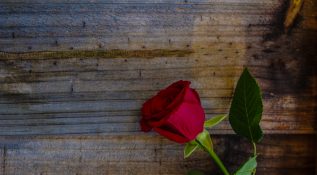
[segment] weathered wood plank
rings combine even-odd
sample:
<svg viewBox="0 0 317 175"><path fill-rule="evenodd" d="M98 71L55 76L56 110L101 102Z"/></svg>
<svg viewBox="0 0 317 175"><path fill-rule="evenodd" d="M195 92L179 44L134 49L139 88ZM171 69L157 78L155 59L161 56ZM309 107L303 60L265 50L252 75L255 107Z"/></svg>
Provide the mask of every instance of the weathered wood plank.
<svg viewBox="0 0 317 175"><path fill-rule="evenodd" d="M124 50L51 52L36 52L20 54L1 53L0 58L0 88L1 92L0 105L1 135L14 135L102 133L108 135L117 133L134 133L138 131L138 116L143 101L154 95L156 91L179 79L187 79L193 82L192 86L199 91L208 117L227 112L234 85L244 65L248 66L259 81L265 97L265 111L262 125L266 133L315 133L315 111L316 103L312 83L316 75L312 70L316 63L310 61L316 56L311 46L302 46L308 34L306 29L311 29L309 35L316 36L313 25L301 25L288 37L280 37L266 41L267 35L276 29L279 20L276 14L283 10L286 1L264 2L234 1L201 1L185 3L174 3L167 1L157 3L141 3L135 4L123 1L116 4L100 2L100 4L71 2L67 3L53 1L45 5L34 0L32 5L26 3L18 4L3 1L4 6L0 7L0 14L2 22L0 48L7 50L12 46L13 51L26 51L24 41L34 46L40 43L41 50L66 50L58 36L70 44L81 44L85 49L94 48L95 44L85 44L87 36L92 37L96 35L109 44L105 47L98 45L99 49L111 48L128 49ZM216 133L232 133L226 121L212 131ZM303 15L303 21L312 21L311 12ZM43 45L46 39L53 40L53 44ZM141 51L141 45L132 45L134 41L143 43ZM314 11L306 5L303 10ZM314 40L307 42L314 46ZM73 18L73 14L78 14L77 18ZM10 18L4 18L5 15L10 15ZM127 40L126 35L132 36ZM12 34L12 29L17 31ZM70 11L64 10L70 7ZM56 15L50 15L54 11ZM83 19L89 19L89 23ZM157 48L161 50L150 50Z"/></svg>
<svg viewBox="0 0 317 175"><path fill-rule="evenodd" d="M248 0L238 0L240 1L234 0L193 0L189 1L177 0L151 0L144 2L146 1L140 0L95 0L94 3L100 3L113 4L120 3L118 4L124 3L135 4L154 3L159 4L163 3L176 4L180 4L178 3L185 4L193 4L193 3L197 4L201 3L205 4L212 3L228 3L235 4L239 3L239 4L243 3L248 4L258 4L258 5L270 3L273 4L277 4L281 2L283 0L277 0L279 1L273 0L268 0L264 2L260 0L256 0L252 1ZM13 3L11 4L20 3L44 3L43 1L37 0L4 0L1 2L6 3ZM55 3L82 3L86 4L91 2L90 1L84 0L57 0L53 1L49 1L49 2L54 4Z"/></svg>
<svg viewBox="0 0 317 175"><path fill-rule="evenodd" d="M138 113L143 101L154 95L156 91L179 79L193 80L193 87L200 92L207 115L211 116L218 113L226 113L229 105L234 83L242 69L242 66L229 66L217 67L213 65L222 61L213 62L205 56L206 60L197 59L201 62L198 67L183 68L171 67L165 67L166 63L161 63L158 58L145 59L129 58L103 59L104 63L97 59L90 62L92 58L63 58L61 64L59 59L41 59L37 58L31 62L28 57L24 58L4 57L3 62L10 67L5 67L1 87L3 94L1 100L1 119L6 121L2 127L2 135L27 134L48 134L87 133L96 133L113 134L117 132L134 132L140 130L137 126ZM263 124L266 133L315 133L313 109L316 105L314 96L310 97L311 91L309 86L300 95L288 94L294 91L293 87L289 87L289 77L279 70L272 70L268 67L251 67L260 82L265 94L265 110ZM117 130L101 128L107 127L106 119L104 124L92 123L85 119L78 123L78 118L88 118L101 111L107 116L107 112L118 111L126 111L131 121L129 129L122 126L127 123L118 121ZM195 63L192 58L176 57L167 57L168 65L182 65L184 60L191 61L190 65ZM214 129L216 133L232 133L226 123ZM10 122L10 119L18 123L17 118L27 125L19 125L5 126L6 122ZM56 71L50 72L51 66L65 68L64 72ZM118 70L106 70L115 68L110 64L106 61L116 61L120 59L116 66ZM47 114L51 116L62 116L58 121L47 118ZM40 79L39 75L45 74L49 77L55 76L48 80ZM30 81L26 78L18 76L26 74L33 74L35 78L29 77ZM137 64L129 64L125 62L134 62L139 59L138 63L145 64L141 67ZM31 118L36 115L38 119L44 119L35 123ZM281 85L282 91L271 85L276 83ZM267 63L261 60L263 64L275 64L276 60ZM67 75L62 80L56 74ZM119 70L121 62L122 67L130 69ZM60 123L66 128L60 131ZM271 53L269 54L278 56L281 54ZM298 121L298 116L302 117L302 121ZM62 115L72 117L65 119ZM29 118L30 122L22 121ZM99 68L93 68L97 63ZM81 126L87 129L81 131ZM78 63L77 67L70 67ZM302 74L298 79L307 74ZM36 67L41 69L35 71ZM19 62L24 59L24 63ZM251 60L258 64L256 60ZM271 75L276 76L271 79ZM257 59L263 56L259 55ZM43 64L38 64L37 61ZM206 63L211 65L204 65Z"/></svg>
<svg viewBox="0 0 317 175"><path fill-rule="evenodd" d="M34 137L1 137L2 148L6 147L6 156L0 155L1 159L6 158L5 175L16 174L105 174L183 174L191 168L198 168L214 174L217 169L211 162L208 156L202 152L197 152L192 157L187 160L183 160L182 151L183 146L169 141L159 136L140 135L136 136L73 136L45 137L40 136ZM267 135L259 146L259 163L258 174L298 174L312 174L314 171L314 164L315 144L312 136L292 135L294 136L280 135L276 136L272 135ZM242 160L246 160L251 152L240 151L246 147L250 147L250 145L237 137L229 136L214 136L214 140L215 148L225 163L231 165L233 168L239 166ZM229 147L232 151L226 152Z"/></svg>
<svg viewBox="0 0 317 175"><path fill-rule="evenodd" d="M242 1L238 2L230 1L193 1L189 2L177 1L155 1L151 2L125 1L120 2L102 1L92 3L88 1L77 2L49 1L43 4L38 1L31 1L28 3L9 2L3 1L0 10L0 51L32 51L53 50L86 49L135 49L146 48L150 49L177 48L185 48L189 45L196 44L206 41L220 42L218 41L229 42L260 41L263 35L268 34L272 25L276 22L274 15L277 11L281 11L285 2L281 1L274 2L270 1L261 2L259 1Z"/></svg>
<svg viewBox="0 0 317 175"><path fill-rule="evenodd" d="M114 134L117 132L135 132L139 131L138 123L140 107L145 100L155 93L155 91L145 92L141 91L131 92L119 92L109 91L100 96L94 93L90 96L84 93L75 95L68 94L59 98L52 94L35 96L31 95L21 96L17 94L12 96L8 95L2 102L0 110L2 123L0 127L3 135L28 134L46 134L89 133L95 133ZM287 96L283 97L270 97L266 99L264 105L265 109L262 125L267 133L315 133L314 117L311 117L312 109L315 107L314 98L310 97L292 97ZM230 96L233 90L227 90L227 96L209 97L211 89L202 91L202 102L208 117L218 113L226 113L230 102ZM228 123L224 123L215 129L215 133L231 133ZM121 117L114 121L108 112L117 111L115 115L122 116L128 116L129 123ZM109 122L114 127L111 129L101 129L108 127ZM103 118L96 119L95 115ZM298 121L299 114L302 119ZM52 121L52 117L58 119ZM65 129L58 129L61 127Z"/></svg>
<svg viewBox="0 0 317 175"><path fill-rule="evenodd" d="M198 153L188 160L182 160L182 146L172 143L153 133L141 134L138 124L142 102L155 94L158 90L179 79L191 80L193 86L200 94L208 118L220 113L227 113L235 83L243 67L247 65L258 80L263 91L264 103L264 113L262 126L266 134L276 134L280 133L288 135L266 135L259 147L259 167L256 174L283 174L313 174L315 169L316 145L316 94L317 76L316 72L317 2L312 0L306 0L297 22L289 35L281 34L283 12L287 9L287 0L151 0L147 1L135 0L97 0L93 1L83 0L40 0L0 0L0 51L13 52L17 53L0 52L0 174L176 174L183 174L191 168L199 168L215 175L216 169L206 154ZM210 131L214 134L221 134L213 138L215 147L231 170L236 168L252 153L243 151L251 145L233 136L228 121L225 121Z"/></svg>

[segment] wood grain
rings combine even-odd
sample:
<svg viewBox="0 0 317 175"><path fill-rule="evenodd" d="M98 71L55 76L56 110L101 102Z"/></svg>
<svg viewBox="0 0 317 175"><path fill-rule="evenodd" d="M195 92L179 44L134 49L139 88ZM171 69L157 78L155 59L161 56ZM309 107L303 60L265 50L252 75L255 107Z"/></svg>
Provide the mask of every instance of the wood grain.
<svg viewBox="0 0 317 175"><path fill-rule="evenodd" d="M220 113L226 113L229 106L234 85L245 63L234 57L223 58L224 54L231 54L240 55L235 52L258 53L249 55L248 66L257 78L263 90L264 98L264 118L261 124L266 133L301 133L311 134L315 133L315 123L314 110L316 106L315 97L312 93L312 82L315 74L311 71L313 64L301 63L305 61L298 58L293 59L293 53L289 53L289 48L274 48L283 42L287 42L293 38L279 39L267 48L258 48L253 44L248 45L250 49L244 47L240 48L238 43L227 44L228 49L220 50L221 46L213 46L208 49L200 49L199 53L179 50L176 52L184 54L178 56L168 50L162 50L156 54L149 55L149 51L138 51L136 56L129 57L129 50L123 55L107 54L113 51L103 51L105 57L86 53L82 57L77 52L74 57L57 52L55 56L52 52L48 55L43 53L17 54L3 54L0 61L3 65L0 88L2 92L0 103L1 135L67 134L94 133L112 134L116 133L139 132L138 121L140 116L139 111L143 102L155 94L158 90L179 79L186 79L192 81L192 87L199 91L208 118ZM214 129L214 133L232 133L229 124L226 122ZM308 64L301 68L295 67L302 64ZM245 59L241 55L237 58ZM264 59L269 55L271 59ZM164 57L159 56L164 53Z"/></svg>
<svg viewBox="0 0 317 175"><path fill-rule="evenodd" d="M120 49L135 50L147 48L151 49L186 48L202 42L218 42L237 41L244 42L246 39L251 42L261 40L262 36L270 31L270 26L274 21L274 14L281 9L284 2L282 0L276 1L243 1L239 2L229 1L199 1L150 1L146 3L142 1L95 1L92 3L88 1L47 1L47 4L42 1L1 1L0 8L0 51L7 51L16 52L56 50L83 49ZM249 25L253 26L246 29Z"/></svg>
<svg viewBox="0 0 317 175"><path fill-rule="evenodd" d="M171 83L180 79L190 80L193 86L200 94L207 119L219 114L227 113L235 84L244 66L248 67L257 79L263 92L264 108L262 126L266 135L259 148L260 152L258 174L287 174L291 175L306 174L312 175L316 168L316 160L317 92L316 52L317 38L317 2L313 0L305 0L301 12L288 34L283 33L284 16L289 4L287 0L151 0L147 1L135 0L96 0L92 1L86 0L0 0L0 148L0 174L5 175L16 174L183 174L191 168L197 168L213 174L217 173L217 169L207 156L200 152L188 160L182 159L182 146L172 143L153 133L147 134L141 133L139 127L140 109L143 102ZM231 172L250 156L248 143L234 136L227 120L211 130L217 150Z"/></svg>
<svg viewBox="0 0 317 175"><path fill-rule="evenodd" d="M196 152L189 159L183 160L183 146L167 140L160 136L144 134L140 134L136 136L55 136L17 137L1 137L0 140L2 148L1 151L7 153L0 155L1 164L5 163L5 169L2 173L7 175L24 174L102 174L168 174L179 175L184 174L190 169L197 168L213 174L217 174L217 169L210 159L207 154L201 151ZM268 174L312 174L314 171L314 164L315 144L312 136L292 135L267 135L259 146L259 165L257 174L261 175ZM235 136L221 136L217 135L213 137L215 148L226 165L230 166L231 170L237 167L252 154L251 151L244 151L251 146L244 140L242 140ZM225 148L231 147L230 152Z"/></svg>

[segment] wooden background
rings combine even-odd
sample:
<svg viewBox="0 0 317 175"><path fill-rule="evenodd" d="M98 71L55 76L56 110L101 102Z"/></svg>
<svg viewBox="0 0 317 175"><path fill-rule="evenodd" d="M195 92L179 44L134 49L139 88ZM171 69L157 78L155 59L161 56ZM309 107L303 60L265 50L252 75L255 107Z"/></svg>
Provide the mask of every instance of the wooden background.
<svg viewBox="0 0 317 175"><path fill-rule="evenodd" d="M211 174L218 174L218 169L203 152L197 152L190 159L182 160L182 146L167 140L154 133L146 134L139 131L140 107L144 101L169 84L180 79L192 81L192 86L199 92L208 118L228 111L234 86L244 66L248 66L259 82L263 91L264 105L264 115L261 123L266 137L258 147L260 155L257 175L275 175L279 174L296 175L311 175L316 172L317 76L316 72L317 48L317 0L306 0L294 26L287 34L283 29L283 21L289 4L287 0L132 0L0 0L0 174L7 175L34 174L38 175L57 174L123 174L140 175L155 174L181 175L193 168L201 169ZM251 153L250 145L244 140L234 136L227 120L212 130L215 148L231 171L238 167Z"/></svg>

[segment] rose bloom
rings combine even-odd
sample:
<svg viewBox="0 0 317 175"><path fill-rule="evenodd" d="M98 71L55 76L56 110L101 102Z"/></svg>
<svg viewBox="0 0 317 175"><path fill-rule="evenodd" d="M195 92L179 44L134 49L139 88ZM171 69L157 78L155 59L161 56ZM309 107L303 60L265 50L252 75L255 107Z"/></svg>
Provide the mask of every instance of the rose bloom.
<svg viewBox="0 0 317 175"><path fill-rule="evenodd" d="M153 129L155 131L161 135L173 141L180 143L185 143L195 139L197 135L203 131L204 127L205 116L204 111L201 105L200 99L198 93L194 89L190 88L190 82L181 80L174 83L165 89L162 90L156 95L144 103L142 109L142 117L140 123L142 131L147 132Z"/></svg>

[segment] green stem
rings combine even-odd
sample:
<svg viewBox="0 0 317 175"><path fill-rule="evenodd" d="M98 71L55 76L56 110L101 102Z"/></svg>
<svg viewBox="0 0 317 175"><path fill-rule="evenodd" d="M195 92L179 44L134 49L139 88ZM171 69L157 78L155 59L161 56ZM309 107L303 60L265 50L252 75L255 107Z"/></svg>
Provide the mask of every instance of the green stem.
<svg viewBox="0 0 317 175"><path fill-rule="evenodd" d="M214 151L212 150L207 149L207 150L209 154L213 159L218 166L220 168L224 175L230 175L230 174L220 159Z"/></svg>
<svg viewBox="0 0 317 175"><path fill-rule="evenodd" d="M256 143L254 142L252 142L253 146L253 152L254 150L253 155L253 156L257 156L257 152ZM256 167L252 173L252 175L255 175L256 173Z"/></svg>
<svg viewBox="0 0 317 175"><path fill-rule="evenodd" d="M257 154L257 150L256 145L253 141L252 143L253 145L253 149L254 151L253 156L256 156Z"/></svg>
<svg viewBox="0 0 317 175"><path fill-rule="evenodd" d="M196 141L205 151L209 153L209 154L221 170L222 171L224 175L230 175L230 174L220 159L217 155L213 150L213 148L211 138L209 132L206 130L205 129L202 133L197 136Z"/></svg>

